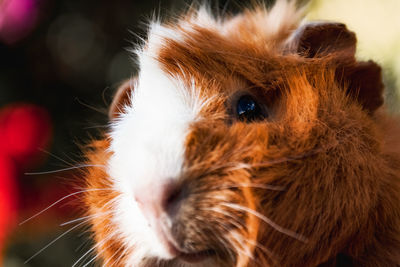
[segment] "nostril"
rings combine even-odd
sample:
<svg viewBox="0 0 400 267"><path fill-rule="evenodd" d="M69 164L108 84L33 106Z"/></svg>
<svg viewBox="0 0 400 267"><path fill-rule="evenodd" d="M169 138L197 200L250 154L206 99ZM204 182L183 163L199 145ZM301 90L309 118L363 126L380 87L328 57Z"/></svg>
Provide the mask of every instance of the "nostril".
<svg viewBox="0 0 400 267"><path fill-rule="evenodd" d="M181 205L182 201L186 196L186 192L185 188L180 185L173 184L169 184L166 188L164 192L164 196L162 205L163 205L164 210L166 211L169 216L174 217L177 213Z"/></svg>
<svg viewBox="0 0 400 267"><path fill-rule="evenodd" d="M170 181L151 186L151 193L150 190L150 186L142 188L134 193L135 200L145 216L149 222L153 222L155 219L159 219L162 214L165 213L170 217L175 217L178 212L181 205L182 201L186 196L186 190L182 185L170 180Z"/></svg>

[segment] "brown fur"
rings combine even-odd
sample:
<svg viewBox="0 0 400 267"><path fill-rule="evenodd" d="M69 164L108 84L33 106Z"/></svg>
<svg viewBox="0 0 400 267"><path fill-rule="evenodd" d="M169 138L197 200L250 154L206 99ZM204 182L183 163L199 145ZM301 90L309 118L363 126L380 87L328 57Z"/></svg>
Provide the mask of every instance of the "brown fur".
<svg viewBox="0 0 400 267"><path fill-rule="evenodd" d="M96 230L96 234L94 237L96 244L96 252L102 255L105 264L112 266L117 266L124 261L126 256L132 248L126 248L120 239L114 235L118 232L117 226L112 221L112 215L109 213L113 208L114 203L111 201L119 197L119 193L111 189L112 185L108 175L105 170L110 154L107 150L109 146L109 142L107 138L103 139L105 140L95 141L86 149L86 156L89 163L96 165L87 169L86 175L92 179L86 179L86 187L89 190L85 193L84 204L86 208L86 212L88 216L92 216L89 221L91 226ZM99 214L102 216L97 216Z"/></svg>
<svg viewBox="0 0 400 267"><path fill-rule="evenodd" d="M184 42L167 39L157 58L166 72L186 79L188 86L193 78L203 97L219 96L202 110L203 119L191 124L191 132L186 141L185 168L179 185L188 192L175 219L173 233L182 245L195 251L211 249L218 253L215 264L225 266L347 266L400 266L400 133L399 122L387 115L382 105L382 86L380 69L374 62L357 62L354 56L355 39L351 33L334 49L326 49L326 42L312 41L312 51L301 45L301 54L297 48L304 41L292 38L289 45L285 42L291 33L291 26L272 39L248 38L252 28L259 29L254 13L249 12L234 22L239 25L231 34L223 35L211 29L193 25ZM269 117L263 121L248 123L238 121L229 113L236 94L241 91L256 95L259 102L269 107ZM124 266L124 259L133 248L125 247L115 235L96 250L104 260L117 266ZM115 192L91 191L86 194L85 201L89 214L110 210L106 203L117 196ZM107 139L96 141L88 153L88 163L107 166L109 143ZM110 188L110 180L103 168L93 167L87 171L87 189ZM109 217L91 220L96 242L100 243L111 232L118 230ZM240 205L256 211L275 223L267 222L251 212L234 208L225 203ZM143 266L177 266L177 261L161 262L150 259ZM237 231L245 240L244 245L234 239L224 240L230 231ZM240 250L249 247L252 257ZM226 213L213 212L210 207L218 208ZM239 90L231 84L242 84ZM223 195L225 200L215 198Z"/></svg>

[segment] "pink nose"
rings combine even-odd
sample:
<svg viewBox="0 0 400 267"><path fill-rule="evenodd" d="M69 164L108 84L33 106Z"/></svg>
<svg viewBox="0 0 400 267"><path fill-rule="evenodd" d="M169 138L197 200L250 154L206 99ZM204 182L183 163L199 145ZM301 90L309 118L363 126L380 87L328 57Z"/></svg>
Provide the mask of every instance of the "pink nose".
<svg viewBox="0 0 400 267"><path fill-rule="evenodd" d="M179 208L181 201L183 198L183 192L182 188L173 182L165 182L159 184L153 185L153 184L141 190L135 191L135 199L142 211L146 218L150 223L160 218L161 215L165 214L169 216L169 217L174 216Z"/></svg>

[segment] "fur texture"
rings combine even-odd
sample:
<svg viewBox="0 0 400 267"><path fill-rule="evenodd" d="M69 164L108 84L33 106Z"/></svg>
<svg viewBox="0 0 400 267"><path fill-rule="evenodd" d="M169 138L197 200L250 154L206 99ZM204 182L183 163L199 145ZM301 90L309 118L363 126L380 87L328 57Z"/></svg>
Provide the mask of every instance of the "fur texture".
<svg viewBox="0 0 400 267"><path fill-rule="evenodd" d="M381 68L372 62L358 62L354 57L356 38L344 25L332 23L301 23L301 14L292 2L278 1L271 11L259 6L232 17L215 19L203 8L192 10L175 22L163 24L155 21L150 27L148 41L137 51L141 74L120 89L110 111L112 128L103 140L95 141L87 148L87 161L91 166L86 172L87 192L84 199L96 243L96 250L106 266L396 266L400 264L400 136L399 121L386 114L382 102ZM238 98L243 94L252 96L269 113L265 119L249 122L239 120L235 114ZM169 240L179 252L171 251L164 241ZM165 183L173 184L173 193L169 192ZM168 196L166 208L163 198L166 191Z"/></svg>

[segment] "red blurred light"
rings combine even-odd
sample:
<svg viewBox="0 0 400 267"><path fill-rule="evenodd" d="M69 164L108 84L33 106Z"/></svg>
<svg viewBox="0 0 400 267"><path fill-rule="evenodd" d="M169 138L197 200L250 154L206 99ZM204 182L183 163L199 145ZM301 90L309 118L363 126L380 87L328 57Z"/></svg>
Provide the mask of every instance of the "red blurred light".
<svg viewBox="0 0 400 267"><path fill-rule="evenodd" d="M3 110L0 114L0 148L7 153L7 155L13 159L19 164L20 168L27 167L34 162L41 149L45 149L49 141L51 133L51 128L49 115L45 109L33 105L25 104L18 106L11 106Z"/></svg>
<svg viewBox="0 0 400 267"><path fill-rule="evenodd" d="M4 154L0 154L0 259L3 245L8 233L10 232L15 223L17 215L17 202L18 196L17 192L16 183L17 172L15 166L11 160L6 156Z"/></svg>

